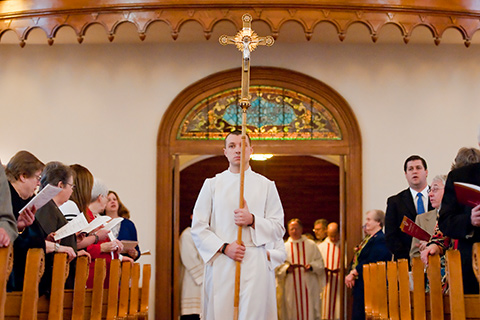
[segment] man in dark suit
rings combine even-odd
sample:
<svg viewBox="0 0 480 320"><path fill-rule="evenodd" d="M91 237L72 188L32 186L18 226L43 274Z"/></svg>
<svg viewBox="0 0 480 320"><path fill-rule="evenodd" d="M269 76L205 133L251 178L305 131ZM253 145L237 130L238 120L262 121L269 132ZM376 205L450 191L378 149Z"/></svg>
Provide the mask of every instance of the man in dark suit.
<svg viewBox="0 0 480 320"><path fill-rule="evenodd" d="M388 198L385 220L385 236L387 246L394 256L395 260L402 259L409 259L409 253L411 245L412 237L401 231L400 227L403 217L405 216L414 221L417 215L433 209L428 198L428 190L427 179L428 173L426 161L421 157L417 155L412 155L405 160L404 167L405 177L410 187L395 195Z"/></svg>
<svg viewBox="0 0 480 320"><path fill-rule="evenodd" d="M472 267L472 249L473 243L480 241L480 204L474 207L461 204L457 201L454 186L454 182L463 182L476 185L480 185L480 162L453 170L449 174L447 179L439 217L439 228L444 235L458 240L458 249L461 254L464 292L474 294L479 292L479 285L474 274ZM478 142L480 147L480 131L479 133Z"/></svg>

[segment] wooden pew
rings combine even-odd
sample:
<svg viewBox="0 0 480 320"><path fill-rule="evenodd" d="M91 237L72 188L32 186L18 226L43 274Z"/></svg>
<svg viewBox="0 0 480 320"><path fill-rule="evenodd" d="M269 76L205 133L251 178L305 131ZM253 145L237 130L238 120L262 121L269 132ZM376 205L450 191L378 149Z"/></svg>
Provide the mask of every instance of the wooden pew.
<svg viewBox="0 0 480 320"><path fill-rule="evenodd" d="M5 295L5 307L1 310L5 315L4 319L10 320L27 319L37 320L58 319L72 319L79 320L96 319L101 320L109 318L114 319L126 318L131 319L148 319L149 284L151 275L151 265L143 265L143 275L142 288L139 288L140 270L140 264L125 263L121 265L119 260L113 260L110 275L110 289L103 289L106 273L105 259L97 259L95 264L94 289L86 289L85 285L88 274L88 259L80 256L77 261L75 280L75 286L73 290L65 290L64 286L68 271L67 255L60 253L55 254L54 260L51 295L50 300L44 296L38 298L38 285L43 272L44 254L42 249L30 249L27 255L27 262L25 272L24 290L20 292L10 292ZM8 248L0 248L0 262L8 256ZM1 275L5 275L5 285L8 278L8 264L1 264L0 269L5 267L6 271L0 275L0 282L2 279Z"/></svg>
<svg viewBox="0 0 480 320"><path fill-rule="evenodd" d="M364 292L364 299L365 309L366 319L368 320L373 319L372 306L372 295L373 287L371 282L370 271L370 264L364 264L363 266L363 270Z"/></svg>
<svg viewBox="0 0 480 320"><path fill-rule="evenodd" d="M143 267L143 272L142 287L140 295L141 296L140 303L140 309L138 313L138 319L143 319L148 320L149 304L149 299L151 271L151 265L146 263Z"/></svg>
<svg viewBox="0 0 480 320"><path fill-rule="evenodd" d="M9 276L12 270L13 258L13 249L11 245L7 247L0 248L0 320L4 320L5 316L5 305L7 293L6 292L6 288Z"/></svg>
<svg viewBox="0 0 480 320"><path fill-rule="evenodd" d="M440 256L429 256L429 265L427 269L427 276L429 281L430 293L425 293L425 279L423 263L418 259L412 259L413 293L410 289L410 283L407 260L400 260L396 262L388 262L387 268L388 288L388 302L389 312L388 319L398 319L397 311L400 310L400 319L411 319L418 320L423 319L448 320L480 319L480 295L463 295L463 289L460 253L456 250L448 250L446 254L446 263L449 286L449 293L445 295L442 292ZM377 280L374 284L374 296L382 297L383 293L383 286ZM480 243L474 250L474 271L476 262L480 266ZM381 270L377 277L383 276ZM398 291L394 288L398 284ZM379 313L379 319L383 317Z"/></svg>

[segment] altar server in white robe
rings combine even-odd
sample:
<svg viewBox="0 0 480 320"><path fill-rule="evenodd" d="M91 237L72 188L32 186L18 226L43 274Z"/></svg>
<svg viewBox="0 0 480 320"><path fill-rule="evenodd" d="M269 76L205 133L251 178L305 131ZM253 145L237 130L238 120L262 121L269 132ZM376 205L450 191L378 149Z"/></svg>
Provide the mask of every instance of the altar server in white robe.
<svg viewBox="0 0 480 320"><path fill-rule="evenodd" d="M324 263L320 252L315 242L302 235L303 231L303 227L300 219L291 219L288 224L289 238L285 244L287 255L286 263L277 270L277 275L284 281L283 300L283 320L319 320L321 316L321 306L320 302L321 293L325 284L325 278Z"/></svg>
<svg viewBox="0 0 480 320"><path fill-rule="evenodd" d="M191 234L191 228L187 227L180 236L179 244L180 250L180 255L182 266L182 278L181 301L181 320L186 320L201 319L199 318L201 311L201 290L203 282L204 270L204 263L193 241Z"/></svg>
<svg viewBox="0 0 480 320"><path fill-rule="evenodd" d="M274 182L252 171L248 163L252 150L250 139L246 139L245 158L245 169L244 208L239 208L241 145L241 131L235 131L226 136L224 153L229 162L229 169L205 181L195 205L192 224L192 237L205 263L205 271L202 308L202 319L211 320L233 319L234 305L235 261L241 261L239 312L239 320L262 319L273 320L277 318L276 305L271 297L275 292L274 282L271 281L271 273L267 256L266 244L280 240L285 232L283 208ZM236 242L238 226L243 226L242 245Z"/></svg>
<svg viewBox="0 0 480 320"><path fill-rule="evenodd" d="M338 224L332 221L327 228L327 237L322 243L318 244L319 249L322 255L323 260L325 264L326 284L323 291L322 306L322 320L335 320L340 318L340 289L339 287L340 283L339 279L340 265L340 246Z"/></svg>

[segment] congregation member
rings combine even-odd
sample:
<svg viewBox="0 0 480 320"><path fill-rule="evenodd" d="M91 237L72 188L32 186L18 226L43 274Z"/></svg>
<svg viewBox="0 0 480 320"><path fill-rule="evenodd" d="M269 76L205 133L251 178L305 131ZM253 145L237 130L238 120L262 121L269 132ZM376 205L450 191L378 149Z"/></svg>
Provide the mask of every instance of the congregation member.
<svg viewBox="0 0 480 320"><path fill-rule="evenodd" d="M75 218L79 213L83 214L88 222L90 222L95 218L89 208L94 180L92 173L85 167L79 164L74 164L69 167L75 172L74 179L74 183L75 187L68 202L59 207L67 220ZM84 237L77 242L77 248L82 249L87 248L89 245L96 244L100 241L106 241L109 231L100 227Z"/></svg>
<svg viewBox="0 0 480 320"><path fill-rule="evenodd" d="M326 282L322 297L322 315L321 319L335 320L340 318L340 281L339 277L340 267L340 259L341 255L340 246L339 227L337 223L333 222L327 225L327 236L323 242L318 245L320 251L325 265Z"/></svg>
<svg viewBox="0 0 480 320"><path fill-rule="evenodd" d="M46 244L45 268L44 273L40 282L40 288L48 295L52 279L54 252L63 252L67 253L69 263L77 256L77 240L75 235L71 235L62 239L58 242L54 242L52 234L68 222L58 207L68 200L74 188L73 181L74 173L71 168L59 162L54 161L47 163L42 173L40 184L40 190L49 185L51 185L62 189L54 198L37 210L36 219L39 223L47 239ZM65 284L65 288L72 289L74 284L76 262L69 265L69 273Z"/></svg>
<svg viewBox="0 0 480 320"><path fill-rule="evenodd" d="M9 186L7 178L5 174L5 170L0 160L0 247L6 247L10 245L18 236L18 232L16 220L13 214Z"/></svg>
<svg viewBox="0 0 480 320"><path fill-rule="evenodd" d="M95 262L96 259L101 258L106 259L106 265L107 273L104 284L104 288L108 288L109 284L109 278L110 264L112 259L119 259L119 254L123 249L122 242L116 239L110 240L107 236L104 240L100 240L97 235L94 243L87 246L86 249L91 256L91 262L89 266L89 275L87 281L87 288L93 288L93 282ZM91 201L87 209L88 214L94 219L100 215L100 213L104 211L108 201L107 199L108 189L104 183L98 179L94 178L94 181L91 193ZM123 257L127 261L134 261L128 257Z"/></svg>
<svg viewBox="0 0 480 320"><path fill-rule="evenodd" d="M451 170L457 169L464 166L475 163L479 163L480 161L480 150L475 148L471 148L463 147L458 150L458 151L453 163L452 162Z"/></svg>
<svg viewBox="0 0 480 320"><path fill-rule="evenodd" d="M412 155L405 160L404 165L404 169L405 177L408 183L409 187L396 195L389 197L387 201L387 206L385 220L385 237L387 245L395 260L402 259L409 259L409 254L411 246L412 237L401 231L400 226L405 215L414 222L418 214L422 214L433 209L428 198L428 190L427 179L428 173L426 161L421 157L417 155Z"/></svg>
<svg viewBox="0 0 480 320"><path fill-rule="evenodd" d="M434 235L435 228L437 225L438 217L438 213L440 209L443 196L446 177L445 175L438 175L433 178L428 194L430 202L434 210L427 211L429 212L416 216L415 222L418 226L430 234L431 236ZM422 241L416 238L413 238L410 253L410 258L419 257L421 252L421 251L425 250L428 244L428 241Z"/></svg>
<svg viewBox="0 0 480 320"><path fill-rule="evenodd" d="M225 137L224 154L228 161L228 169L212 178L206 179L202 187L194 208L191 233L196 246L205 263L205 269L203 290L202 319L211 320L232 319L234 314L234 290L236 262L241 262L239 305L238 320L256 319L277 320L277 311L274 303L275 289L274 284L271 280L272 270L270 270L265 246L269 243L281 240L285 231L283 208L274 182L252 171L249 165L249 158L253 151L249 136L245 140L245 151L244 166L245 170L244 207L239 209L239 200L242 139L240 131L233 131ZM238 227L243 227L242 243L237 242Z"/></svg>
<svg viewBox="0 0 480 320"><path fill-rule="evenodd" d="M448 175L446 183L438 222L439 228L445 236L458 240L458 250L460 251L462 260L462 270L464 293L475 294L479 292L479 285L472 268L472 247L474 243L480 241L480 205L466 205L457 201L454 185L455 182L461 182L468 183L480 186L480 163L474 163L451 171ZM478 137L478 143L480 147L480 131Z"/></svg>
<svg viewBox="0 0 480 320"><path fill-rule="evenodd" d="M315 242L318 244L322 243L327 236L327 231L328 221L325 219L319 219L314 222L314 227L313 231L315 236Z"/></svg>
<svg viewBox="0 0 480 320"><path fill-rule="evenodd" d="M354 256L350 271L345 278L345 283L348 288L353 288L353 297L352 320L365 320L364 292L363 271L363 265L366 264L379 261L390 261L392 256L386 245L385 237L382 229L384 224L385 216L384 212L380 210L371 210L367 212L364 228L366 236L358 246L354 250Z"/></svg>
<svg viewBox="0 0 480 320"><path fill-rule="evenodd" d="M113 219L119 217L123 218L122 222L113 228L111 231L114 237L115 238L121 241L123 240L130 241L138 241L137 232L135 225L130 219L130 215L129 211L121 201L118 195L115 191L109 190L107 197L107 204L105 209L104 214ZM127 256L131 258L135 261L140 257L140 251L138 243L134 248L130 248L123 251L122 254Z"/></svg>
<svg viewBox="0 0 480 320"><path fill-rule="evenodd" d="M181 234L179 239L180 257L182 269L181 302L181 320L199 320L201 312L201 292L204 274L204 263L200 254L195 246L191 233L191 227L187 227Z"/></svg>
<svg viewBox="0 0 480 320"><path fill-rule="evenodd" d="M321 303L320 298L325 282L325 266L320 252L315 242L307 238L303 233L303 227L302 222L298 219L292 219L287 223L289 237L285 244L285 249L287 253L286 262L277 271L277 275L281 280L283 284L283 310L282 315L284 320L317 320L321 319Z"/></svg>
<svg viewBox="0 0 480 320"><path fill-rule="evenodd" d="M75 187L71 196L69 200L65 204L60 207L61 210L64 214L67 221L70 221L76 217L79 213L83 213L85 216L88 223L94 218L86 215L88 206L90 203L91 196L91 192L93 185L94 178L90 171L85 167L78 164L74 164L69 166L75 173L74 183Z"/></svg>
<svg viewBox="0 0 480 320"><path fill-rule="evenodd" d="M14 259L13 268L7 286L7 291L19 291L23 290L23 284L25 267L27 251L31 248L42 248L45 252L46 246L46 236L37 220L35 218L36 208L27 209L20 212L33 197L37 188L39 187L41 175L44 165L39 159L29 152L23 150L16 153L9 161L6 166L5 171L8 181L10 196L10 202L18 230L20 233L14 242L13 250L14 252Z"/></svg>

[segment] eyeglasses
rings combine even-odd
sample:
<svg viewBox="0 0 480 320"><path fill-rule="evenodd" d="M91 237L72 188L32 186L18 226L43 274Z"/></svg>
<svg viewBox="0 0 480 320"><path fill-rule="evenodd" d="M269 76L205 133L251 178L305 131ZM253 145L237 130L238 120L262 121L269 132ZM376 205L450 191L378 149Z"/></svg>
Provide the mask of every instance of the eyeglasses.
<svg viewBox="0 0 480 320"><path fill-rule="evenodd" d="M67 183L67 185L70 185L73 190L75 187L75 185L73 184Z"/></svg>
<svg viewBox="0 0 480 320"><path fill-rule="evenodd" d="M325 229L321 229L315 228L314 227L313 232L319 232Z"/></svg>
<svg viewBox="0 0 480 320"><path fill-rule="evenodd" d="M36 181L39 181L41 180L41 175L39 175L37 176L34 177L38 180Z"/></svg>
<svg viewBox="0 0 480 320"><path fill-rule="evenodd" d="M429 192L435 193L439 191L440 190L445 189L443 188L438 187L434 187L430 189Z"/></svg>

